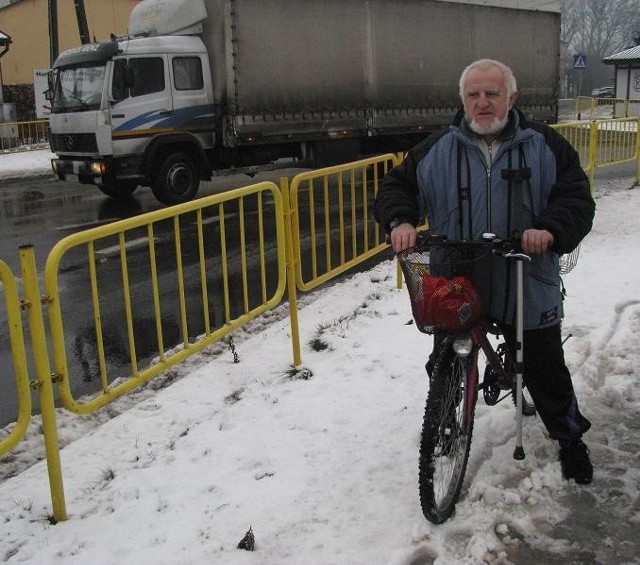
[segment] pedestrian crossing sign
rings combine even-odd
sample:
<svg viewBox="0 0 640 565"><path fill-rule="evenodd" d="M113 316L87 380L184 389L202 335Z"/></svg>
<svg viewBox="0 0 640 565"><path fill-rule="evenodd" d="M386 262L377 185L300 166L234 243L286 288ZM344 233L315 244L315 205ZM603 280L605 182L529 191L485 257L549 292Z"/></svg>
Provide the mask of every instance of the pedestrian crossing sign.
<svg viewBox="0 0 640 565"><path fill-rule="evenodd" d="M574 61L573 66L574 69L586 69L587 67L586 61L587 59L586 55L582 54L577 54L573 56Z"/></svg>

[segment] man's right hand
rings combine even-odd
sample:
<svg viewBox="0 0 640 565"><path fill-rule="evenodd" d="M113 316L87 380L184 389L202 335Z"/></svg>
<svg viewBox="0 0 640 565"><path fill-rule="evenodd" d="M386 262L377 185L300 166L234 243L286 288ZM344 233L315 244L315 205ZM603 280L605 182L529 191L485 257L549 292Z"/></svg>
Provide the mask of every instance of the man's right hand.
<svg viewBox="0 0 640 565"><path fill-rule="evenodd" d="M414 247L417 241L417 230L411 223L405 222L395 227L390 233L390 239L392 247L395 253L403 251L409 248Z"/></svg>

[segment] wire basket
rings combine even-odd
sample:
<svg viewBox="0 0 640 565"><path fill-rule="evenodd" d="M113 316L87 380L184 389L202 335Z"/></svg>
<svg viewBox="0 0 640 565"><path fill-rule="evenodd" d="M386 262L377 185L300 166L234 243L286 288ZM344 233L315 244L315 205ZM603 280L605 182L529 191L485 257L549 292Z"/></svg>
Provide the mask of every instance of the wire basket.
<svg viewBox="0 0 640 565"><path fill-rule="evenodd" d="M491 251L490 247L462 242L450 242L444 241L437 243L430 241L419 243L416 247L398 254L398 260L402 270L410 299L414 321L421 332L432 334L439 329L452 330L463 330L474 324L488 306L491 292Z"/></svg>
<svg viewBox="0 0 640 565"><path fill-rule="evenodd" d="M560 256L559 259L560 274L563 275L567 274L572 271L577 264L580 250L580 244L572 252Z"/></svg>

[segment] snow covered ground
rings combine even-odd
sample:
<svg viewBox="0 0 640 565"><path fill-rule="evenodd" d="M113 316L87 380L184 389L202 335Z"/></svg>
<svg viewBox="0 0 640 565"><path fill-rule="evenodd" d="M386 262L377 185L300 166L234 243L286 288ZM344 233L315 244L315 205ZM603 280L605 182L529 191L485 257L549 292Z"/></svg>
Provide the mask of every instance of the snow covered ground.
<svg viewBox="0 0 640 565"><path fill-rule="evenodd" d="M50 160L57 157L46 148L41 150L5 151L0 151L0 180L29 177L38 176L44 176L48 174L53 175Z"/></svg>
<svg viewBox="0 0 640 565"><path fill-rule="evenodd" d="M234 337L239 363L227 349L215 347L167 375L168 387L150 386L88 418L60 412L59 419L68 521L52 525L48 482L36 420L28 437L17 450L0 460L1 559L7 563L121 565L235 564L276 565L399 565L479 563L638 563L640 514L640 395L638 385L640 358L640 233L638 229L640 191L629 177L598 182L596 226L583 243L577 268L566 277L566 352L583 412L594 422L586 437L595 467L595 481L587 487L562 480L556 447L537 418L525 420L525 461L513 461L514 409L506 402L490 408L479 402L467 480L455 516L442 526L431 525L421 514L417 490L417 453L427 383L424 364L431 340L408 323L411 316L406 290L396 290L395 265L392 260L300 299L304 372L293 374L289 323L282 309ZM49 157L46 151L24 156L19 167L36 168ZM255 536L255 552L236 548L250 526ZM13 157L0 155L0 175L11 169ZM319 336L330 348L315 352L308 343Z"/></svg>

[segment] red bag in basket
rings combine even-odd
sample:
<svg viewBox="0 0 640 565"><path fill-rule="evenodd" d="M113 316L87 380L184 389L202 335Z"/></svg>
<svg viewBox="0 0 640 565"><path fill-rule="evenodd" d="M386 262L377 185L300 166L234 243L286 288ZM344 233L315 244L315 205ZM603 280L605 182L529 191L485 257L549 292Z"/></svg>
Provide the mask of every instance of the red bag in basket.
<svg viewBox="0 0 640 565"><path fill-rule="evenodd" d="M470 327L477 319L482 311L481 300L470 281L466 277L458 276L450 279L440 276L425 274L422 278L422 286L423 296L420 321L422 326L436 326L451 330L463 330Z"/></svg>

